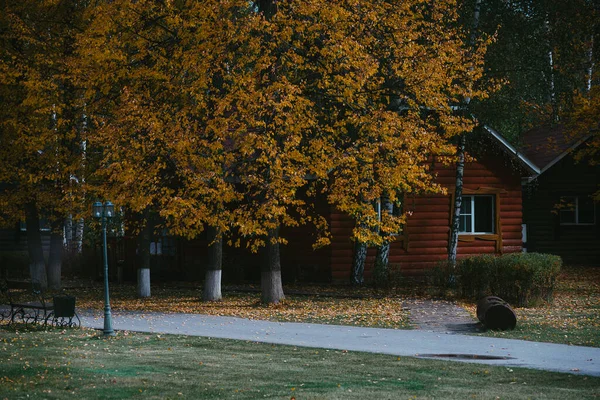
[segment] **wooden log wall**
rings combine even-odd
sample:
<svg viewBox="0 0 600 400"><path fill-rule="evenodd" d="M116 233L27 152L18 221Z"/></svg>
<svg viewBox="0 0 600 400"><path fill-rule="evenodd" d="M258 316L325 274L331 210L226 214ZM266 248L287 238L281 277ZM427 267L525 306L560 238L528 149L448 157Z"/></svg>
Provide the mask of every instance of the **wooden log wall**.
<svg viewBox="0 0 600 400"><path fill-rule="evenodd" d="M405 276L423 276L429 268L447 259L451 217L455 179L455 168L436 163L435 168L438 175L438 180L448 191L447 195L416 196L406 199L405 210L413 213L408 217L405 234L398 236L398 240L392 243L390 254L390 264ZM496 204L498 210L494 235L459 235L458 258L480 254L496 254L522 251L522 209L521 178L519 173L513 166L504 164L505 160L500 157L490 158L483 161L467 163L465 167L464 184L464 194L492 194L497 197ZM344 283L349 281L353 255L353 245L349 238L355 222L347 215L337 212L332 212L331 219L332 238L331 253L331 274L333 282ZM371 277L375 255L375 249L369 249L365 270L365 280Z"/></svg>

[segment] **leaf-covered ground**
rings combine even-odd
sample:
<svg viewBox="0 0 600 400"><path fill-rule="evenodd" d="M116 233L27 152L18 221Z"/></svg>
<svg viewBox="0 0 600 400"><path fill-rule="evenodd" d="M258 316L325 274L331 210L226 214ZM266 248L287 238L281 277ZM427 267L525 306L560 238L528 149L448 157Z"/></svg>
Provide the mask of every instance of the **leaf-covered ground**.
<svg viewBox="0 0 600 400"><path fill-rule="evenodd" d="M317 323L381 327L390 328L410 328L408 313L402 309L402 297L394 294L382 296L371 290L365 289L357 291L344 288L319 287L287 288L288 294L281 304L264 306L260 302L260 294L250 286L244 287L243 291L226 291L221 302L200 302L201 286L180 285L163 285L152 288L152 297L147 299L137 299L134 285L111 285L111 306L113 310L130 310L193 313L221 316L235 316L244 318L296 322L313 322ZM69 289L69 293L77 296L77 308L103 309L103 293L100 285L90 288ZM301 289L303 294L298 294Z"/></svg>
<svg viewBox="0 0 600 400"><path fill-rule="evenodd" d="M538 341L600 347L600 267L565 267L559 276L554 295L554 300L552 304L542 304L538 307L528 308L514 308L517 315L517 328L513 331L499 332L487 331L485 335ZM462 305L475 315L475 305L471 304Z"/></svg>
<svg viewBox="0 0 600 400"><path fill-rule="evenodd" d="M411 319L410 312L402 308L402 304L429 299L427 287L409 284L385 291L363 288L324 286L288 286L284 288L286 299L278 305L263 306L260 302L260 293L254 285L228 287L221 302L201 303L201 284L185 283L155 284L152 289L152 297L148 299L137 299L135 284L116 285L111 283L111 305L114 310L128 310L194 313L223 316L235 316L253 319L299 322L306 322L406 329L414 327L415 321ZM558 278L553 304L543 304L534 308L516 308L518 323L514 331L499 332L487 331L483 335L539 341L600 347L600 268L582 267L565 267ZM103 310L103 285L99 282L66 281L69 293L77 296L77 308ZM475 304L461 301L460 304L475 316ZM433 310L428 315L452 319L453 316ZM432 308L439 302L433 301ZM457 322L450 319L448 323Z"/></svg>

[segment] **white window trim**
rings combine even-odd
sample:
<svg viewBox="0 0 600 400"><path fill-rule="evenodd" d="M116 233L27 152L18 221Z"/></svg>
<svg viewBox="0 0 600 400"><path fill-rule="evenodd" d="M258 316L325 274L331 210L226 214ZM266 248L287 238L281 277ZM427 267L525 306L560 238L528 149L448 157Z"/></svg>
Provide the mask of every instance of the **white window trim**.
<svg viewBox="0 0 600 400"><path fill-rule="evenodd" d="M470 214L464 214L464 207L461 206L460 216L467 215L471 215L471 222L470 231L459 231L459 234L464 235L485 235L496 234L495 218L496 214L496 200L495 195L491 194L477 195L479 194L470 194L462 196L464 205L464 198L470 198L471 212ZM481 232L475 231L475 197L489 197L491 200L492 210L491 217L492 219L491 224L493 228L493 232Z"/></svg>
<svg viewBox="0 0 600 400"><path fill-rule="evenodd" d="M51 228L46 224L45 226L42 222L44 221L40 219L40 232L50 232L51 230ZM19 230L22 232L26 232L27 230L26 224L25 221L19 221Z"/></svg>

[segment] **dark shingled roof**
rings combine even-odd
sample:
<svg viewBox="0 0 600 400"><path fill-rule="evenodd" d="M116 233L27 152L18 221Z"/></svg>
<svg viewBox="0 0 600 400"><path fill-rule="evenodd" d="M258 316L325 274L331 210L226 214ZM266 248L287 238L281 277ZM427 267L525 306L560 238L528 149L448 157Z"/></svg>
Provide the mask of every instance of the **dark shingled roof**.
<svg viewBox="0 0 600 400"><path fill-rule="evenodd" d="M543 171L555 161L568 153L579 142L580 138L568 134L564 126L560 125L553 126L545 125L530 130L524 133L522 150L527 158L530 160Z"/></svg>

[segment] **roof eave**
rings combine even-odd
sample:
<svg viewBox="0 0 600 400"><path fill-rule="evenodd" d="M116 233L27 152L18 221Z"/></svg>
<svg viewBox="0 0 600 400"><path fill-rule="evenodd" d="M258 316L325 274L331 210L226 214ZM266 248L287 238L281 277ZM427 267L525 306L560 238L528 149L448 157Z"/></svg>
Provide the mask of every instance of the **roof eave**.
<svg viewBox="0 0 600 400"><path fill-rule="evenodd" d="M517 158L521 163L534 177L544 172L538 167L522 153L520 152L512 145L499 133L489 126L484 124L483 128L499 142L500 142L509 153L517 157Z"/></svg>
<svg viewBox="0 0 600 400"><path fill-rule="evenodd" d="M557 157L547 164L540 170L540 174L542 174L553 166L578 147L589 138L592 134L590 132L590 134L581 139L557 156Z"/></svg>

